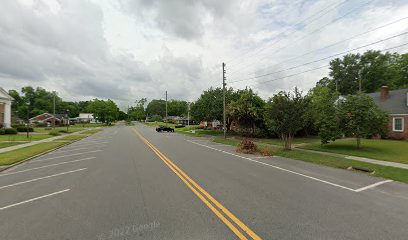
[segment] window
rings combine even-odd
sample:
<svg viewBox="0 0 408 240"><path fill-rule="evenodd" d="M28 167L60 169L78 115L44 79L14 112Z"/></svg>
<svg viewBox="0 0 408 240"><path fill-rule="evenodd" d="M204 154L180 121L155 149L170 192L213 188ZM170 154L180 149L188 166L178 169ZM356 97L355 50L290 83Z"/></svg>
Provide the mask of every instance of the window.
<svg viewBox="0 0 408 240"><path fill-rule="evenodd" d="M404 118L400 117L395 117L397 118L393 118L393 131L399 132L403 132L404 130Z"/></svg>

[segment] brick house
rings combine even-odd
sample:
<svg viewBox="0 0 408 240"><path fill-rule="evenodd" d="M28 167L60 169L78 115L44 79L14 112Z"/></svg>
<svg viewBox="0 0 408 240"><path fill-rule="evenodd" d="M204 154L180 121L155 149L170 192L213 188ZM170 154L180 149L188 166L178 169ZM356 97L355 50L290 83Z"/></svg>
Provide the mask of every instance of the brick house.
<svg viewBox="0 0 408 240"><path fill-rule="evenodd" d="M56 114L45 113L38 115L29 119L30 120L30 124L37 124L42 123L51 126L55 124L55 126L63 125L67 123L69 118L68 117L66 114Z"/></svg>
<svg viewBox="0 0 408 240"><path fill-rule="evenodd" d="M11 126L11 104L13 99L4 89L0 87L0 128L10 128Z"/></svg>
<svg viewBox="0 0 408 240"><path fill-rule="evenodd" d="M408 140L408 89L402 89L390 91L387 86L383 86L380 92L368 94L381 109L388 113L389 117L388 128L388 137L394 139L403 140Z"/></svg>

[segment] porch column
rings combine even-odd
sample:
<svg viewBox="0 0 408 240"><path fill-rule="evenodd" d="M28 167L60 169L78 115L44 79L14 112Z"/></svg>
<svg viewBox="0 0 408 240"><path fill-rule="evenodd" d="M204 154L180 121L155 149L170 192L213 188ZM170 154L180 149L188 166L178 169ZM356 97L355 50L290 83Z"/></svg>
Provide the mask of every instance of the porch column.
<svg viewBox="0 0 408 240"><path fill-rule="evenodd" d="M7 101L4 106L4 127L6 128L10 128L11 126L11 102Z"/></svg>

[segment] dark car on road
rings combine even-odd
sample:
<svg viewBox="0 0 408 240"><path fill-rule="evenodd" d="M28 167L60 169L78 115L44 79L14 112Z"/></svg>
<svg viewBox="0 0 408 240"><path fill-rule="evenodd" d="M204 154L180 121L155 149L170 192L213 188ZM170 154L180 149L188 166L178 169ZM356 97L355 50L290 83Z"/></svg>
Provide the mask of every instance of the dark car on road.
<svg viewBox="0 0 408 240"><path fill-rule="evenodd" d="M156 128L156 131L159 132L164 132L162 131L170 132L174 132L174 129L170 127L166 126L160 126Z"/></svg>

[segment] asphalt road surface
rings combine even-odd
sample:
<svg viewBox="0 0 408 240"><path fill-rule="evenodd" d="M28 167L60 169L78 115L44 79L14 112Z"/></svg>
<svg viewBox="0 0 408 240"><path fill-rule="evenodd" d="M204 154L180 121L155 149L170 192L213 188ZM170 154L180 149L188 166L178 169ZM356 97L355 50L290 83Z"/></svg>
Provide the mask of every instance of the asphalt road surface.
<svg viewBox="0 0 408 240"><path fill-rule="evenodd" d="M115 126L65 147L0 173L0 239L14 240L33 239L43 240L92 239L100 240L133 239L341 239L408 239L408 185L345 170L335 169L277 157L264 157L236 154L231 147L213 143L205 139L183 136L176 133L156 133L153 128L138 124L134 126Z"/></svg>

